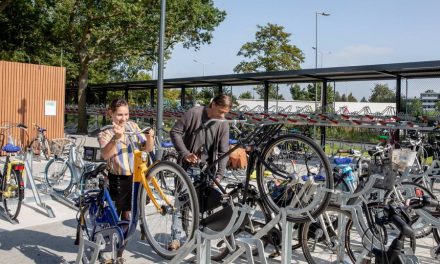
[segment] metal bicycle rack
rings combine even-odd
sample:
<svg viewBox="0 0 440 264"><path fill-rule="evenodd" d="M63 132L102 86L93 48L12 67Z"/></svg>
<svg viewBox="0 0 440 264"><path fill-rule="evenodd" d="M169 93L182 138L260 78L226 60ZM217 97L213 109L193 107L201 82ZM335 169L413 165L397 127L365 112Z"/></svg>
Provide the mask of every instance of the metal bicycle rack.
<svg viewBox="0 0 440 264"><path fill-rule="evenodd" d="M173 258L170 263L175 264L180 263L181 258L182 259L195 250L196 250L196 263L200 263L211 264L211 253L210 249L212 240L222 238L227 236L231 236L241 225L246 215L252 210L247 204L242 206L233 206L232 211L233 209L232 216L228 224L222 232L216 232L208 230L203 231L199 230L196 230L193 238L187 243L182 247L182 251ZM230 244L231 250L235 250L234 240L231 246Z"/></svg>
<svg viewBox="0 0 440 264"><path fill-rule="evenodd" d="M41 200L39 192L36 186L32 172L32 165L33 155L32 150L30 150L26 152L24 160L26 175L27 178L31 186L31 187L33 194L34 199L37 205L38 206L42 209L43 209L46 214L49 218L53 218L56 216L55 215L51 207L43 202Z"/></svg>
<svg viewBox="0 0 440 264"><path fill-rule="evenodd" d="M95 263L98 259L100 252L106 248L106 243L104 238L102 234L96 234L96 243L89 240L84 239L84 235L80 236L79 244L79 248L77 256L75 263L78 264L83 263L87 264L91 263ZM113 233L111 246L112 248L112 259L116 259L117 254L116 251L116 246L119 241L118 236ZM87 258L86 251L90 251L91 253L90 258Z"/></svg>
<svg viewBox="0 0 440 264"><path fill-rule="evenodd" d="M224 259L222 263L226 264L231 263L245 253L247 262L253 264L255 263L252 251L254 247L258 250L259 263L267 264L267 260L264 254L264 247L261 238L277 225L281 223L282 237L281 263L291 263L292 255L292 246L293 222L287 220L288 216L296 215L306 213L312 222L314 220L308 212L310 208L314 206L315 202L305 208L299 209L285 208L281 208L279 213L274 216L267 224L250 238L234 238L233 247L234 253ZM214 263L211 259L210 250L211 240L223 238L227 236L231 236L240 226L243 222L245 215L250 213L253 210L247 204L240 207L235 207L230 221L228 225L222 232L214 233L207 233L197 229L193 238L186 244L182 247L182 251L171 260L170 264L177 264L189 254L196 249L196 263L202 263L207 264ZM334 193L334 190L328 189L322 189L322 192L318 192L318 198L326 192ZM239 218L237 219L238 212L240 212ZM235 245L239 246L237 249Z"/></svg>
<svg viewBox="0 0 440 264"><path fill-rule="evenodd" d="M9 222L12 224L19 224L19 221L15 219L11 219L9 216L9 215L5 210L4 208L0 206L0 215L4 218Z"/></svg>

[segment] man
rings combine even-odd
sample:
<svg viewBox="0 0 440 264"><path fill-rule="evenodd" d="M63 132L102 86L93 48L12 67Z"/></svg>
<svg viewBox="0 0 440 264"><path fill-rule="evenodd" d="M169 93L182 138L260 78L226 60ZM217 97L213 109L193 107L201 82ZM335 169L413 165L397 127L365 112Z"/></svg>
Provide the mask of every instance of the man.
<svg viewBox="0 0 440 264"><path fill-rule="evenodd" d="M187 111L180 120L177 121L170 132L171 140L179 155L179 160L185 170L192 165L200 161L211 163L229 150L229 124L222 122L214 122L209 125L207 130L199 128L210 119L224 119L226 114L232 109L232 101L230 97L226 95L217 95L211 102L208 107L200 106L196 106ZM180 246L179 235L182 231L173 220L172 231L173 240L169 246L169 250L177 250ZM214 174L217 181L222 180L228 160L227 158L219 162L218 167ZM205 151L202 151L203 147Z"/></svg>
<svg viewBox="0 0 440 264"><path fill-rule="evenodd" d="M217 95L211 102L208 107L200 106L193 107L185 113L181 119L177 121L170 132L170 136L175 148L179 154L179 158L182 162L182 164L185 169L190 165L198 162L201 158L201 149L206 148L208 157L206 157L206 162L212 162L229 150L229 124L220 122L212 122L207 130L200 130L201 125L211 119L224 119L226 114L232 109L232 101L230 97L226 95ZM227 159L223 159L219 164L216 174L216 178L221 179L226 169ZM205 141L207 144L205 147Z"/></svg>

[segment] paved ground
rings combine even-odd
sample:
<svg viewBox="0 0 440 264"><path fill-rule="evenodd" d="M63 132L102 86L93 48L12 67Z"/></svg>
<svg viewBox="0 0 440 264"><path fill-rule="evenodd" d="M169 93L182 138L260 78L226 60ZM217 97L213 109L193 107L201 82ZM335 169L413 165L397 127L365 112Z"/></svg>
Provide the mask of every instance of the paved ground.
<svg viewBox="0 0 440 264"><path fill-rule="evenodd" d="M8 222L0 216L0 264L5 263L18 263L22 264L35 263L47 264L56 263L74 263L78 247L74 245L74 239L76 228L76 211L69 208L53 200L47 195L42 195L42 200L53 209L56 217L52 218L47 217L36 204L30 189L26 189L26 202L22 208L19 216L20 224L14 225ZM155 254L146 241L141 241L139 231L128 244L128 248L124 256L129 264L144 263L168 263L165 260ZM429 251L434 245L434 240L430 237L422 240L418 240L417 255L421 256L422 263L440 263L440 261L430 259L429 255ZM40 177L46 163L44 160L40 162L33 162L33 174L37 179ZM300 250L293 251L292 263L305 263L303 255ZM274 260L270 260L269 263L280 263L279 258ZM247 263L247 260L241 259L234 263ZM331 263L332 260L323 259L323 263ZM92 144L95 139L88 139Z"/></svg>

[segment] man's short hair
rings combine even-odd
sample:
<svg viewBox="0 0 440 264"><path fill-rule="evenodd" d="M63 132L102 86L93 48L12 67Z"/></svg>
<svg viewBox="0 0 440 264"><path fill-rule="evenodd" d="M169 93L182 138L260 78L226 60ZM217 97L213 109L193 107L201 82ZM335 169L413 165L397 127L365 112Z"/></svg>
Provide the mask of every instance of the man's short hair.
<svg viewBox="0 0 440 264"><path fill-rule="evenodd" d="M232 108L232 100L230 96L223 94L219 95L218 95L212 99L210 106L211 106L212 102L216 102L214 103L219 106L224 107Z"/></svg>

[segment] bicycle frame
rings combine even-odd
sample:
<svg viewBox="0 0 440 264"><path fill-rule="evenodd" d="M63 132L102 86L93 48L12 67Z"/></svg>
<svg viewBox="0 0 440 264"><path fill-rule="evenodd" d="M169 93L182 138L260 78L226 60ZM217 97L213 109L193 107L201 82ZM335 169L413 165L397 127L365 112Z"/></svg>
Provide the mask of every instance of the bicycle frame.
<svg viewBox="0 0 440 264"><path fill-rule="evenodd" d="M173 208L172 204L162 190L156 178L147 179L148 172L158 161L151 164L150 165L148 155L146 152L135 149L133 152L134 156L134 169L132 187L132 198L131 202L132 208L130 220L128 220L128 228L124 233L122 226L127 224L127 221L120 221L116 208L113 203L108 189L103 182L100 182L100 187L101 191L98 195L96 202L101 205L105 203L109 205L109 206L103 209L106 211L103 218L98 220L102 223L107 223L112 227L116 227L121 238L128 241L135 231L138 223L140 209L138 203L138 198L141 188L145 189L148 196L158 212L162 212L163 210L155 198L149 184L151 182L158 193L169 206ZM84 215L81 219L81 225L84 226ZM130 144L134 144L133 143L130 137ZM81 196L87 195L87 192ZM95 229L96 225L92 228Z"/></svg>

